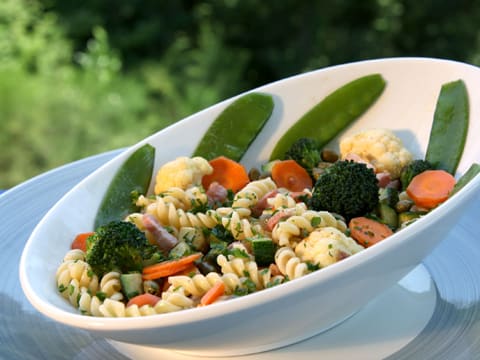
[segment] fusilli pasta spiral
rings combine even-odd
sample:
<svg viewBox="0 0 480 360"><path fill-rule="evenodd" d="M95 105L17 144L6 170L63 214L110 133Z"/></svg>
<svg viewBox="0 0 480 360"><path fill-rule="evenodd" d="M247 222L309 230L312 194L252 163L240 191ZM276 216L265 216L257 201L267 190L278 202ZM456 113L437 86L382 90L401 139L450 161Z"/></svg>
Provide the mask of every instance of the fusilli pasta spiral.
<svg viewBox="0 0 480 360"><path fill-rule="evenodd" d="M248 209L252 207L264 196L269 192L277 188L276 184L273 181L269 176L268 178L252 181L249 183L235 195L232 205L232 208L236 210L239 209ZM251 210L243 213L241 214L247 216L251 215Z"/></svg>
<svg viewBox="0 0 480 360"><path fill-rule="evenodd" d="M276 251L275 256L275 262L279 269L281 273L288 277L290 281L291 280L301 277L308 273L308 269L307 264L303 262L297 257L295 253L291 248L287 247L281 247Z"/></svg>
<svg viewBox="0 0 480 360"><path fill-rule="evenodd" d="M102 301L96 296L91 294L86 291L82 291L78 300L78 308L82 314L87 315L99 316L99 317L103 316L102 311L101 313L100 308Z"/></svg>
<svg viewBox="0 0 480 360"><path fill-rule="evenodd" d="M272 232L272 239L281 246L289 246L293 249L299 241L306 237L315 229L329 226L330 227L334 227L342 231L346 231L346 226L344 222L335 218L332 214L326 211L320 211L306 210L300 214L291 216L285 220L277 223Z"/></svg>
<svg viewBox="0 0 480 360"><path fill-rule="evenodd" d="M273 197L272 197L266 200L270 208L274 211L284 208L291 208L295 207L296 203L295 199L288 194L282 193L278 193Z"/></svg>
<svg viewBox="0 0 480 360"><path fill-rule="evenodd" d="M204 190L197 186L193 186L185 190L178 187L173 187L157 195L157 197L162 197L164 201L168 203L172 203L176 208L180 208L184 210L188 210L204 206L208 203L208 198Z"/></svg>
<svg viewBox="0 0 480 360"><path fill-rule="evenodd" d="M99 307L100 313L105 317L129 317L144 316L172 312L193 307L195 304L192 299L188 298L185 294L183 288L179 288L174 290L170 289L162 293L162 297L154 306L148 305L144 305L140 307L133 305L126 307L122 301L115 300L107 298Z"/></svg>
<svg viewBox="0 0 480 360"><path fill-rule="evenodd" d="M142 231L145 231L145 227L143 223L143 213L135 212L136 213L129 214L124 220L132 223L136 225L136 227Z"/></svg>
<svg viewBox="0 0 480 360"><path fill-rule="evenodd" d="M126 316L125 311L125 304L122 302L117 300L109 299L108 298L99 306L99 310L103 317L124 317Z"/></svg>
<svg viewBox="0 0 480 360"><path fill-rule="evenodd" d="M175 288L180 287L184 289L186 295L192 295L196 297L200 297L202 296L219 281L223 282L225 285L225 291L227 295L233 294L235 290L241 287L242 283L240 279L237 275L232 273L220 275L215 272L211 272L206 275L197 274L192 277L182 275L174 276L170 276L168 280L171 285Z"/></svg>
<svg viewBox="0 0 480 360"><path fill-rule="evenodd" d="M107 273L101 278L100 283L100 291L108 298L115 300L123 300L123 295L121 291L122 288L120 280L120 272L112 271Z"/></svg>
<svg viewBox="0 0 480 360"><path fill-rule="evenodd" d="M70 249L66 254L63 259L64 262L72 260L73 261L78 260L85 261L85 254L82 250L78 249Z"/></svg>
<svg viewBox="0 0 480 360"><path fill-rule="evenodd" d="M215 210L209 210L205 213L199 212L195 214L181 209L177 209L173 203L168 203L162 197L157 197L155 201L148 205L145 210L145 213L153 215L158 222L164 226L170 226L178 229L181 227L201 227L212 228L220 222L220 217Z"/></svg>
<svg viewBox="0 0 480 360"><path fill-rule="evenodd" d="M98 291L99 283L97 275L94 274L89 264L82 260L67 260L62 263L57 270L56 275L57 288L65 298L69 298L76 305L78 301L75 297L79 294L81 289L84 288L91 293L94 294ZM71 253L66 255L71 256ZM74 292L76 296L73 296Z"/></svg>
<svg viewBox="0 0 480 360"><path fill-rule="evenodd" d="M134 305L127 306L125 309L125 315L123 316L130 317L135 317L148 316L157 314L154 307L150 305L146 304L147 305L140 306L133 304Z"/></svg>
<svg viewBox="0 0 480 360"><path fill-rule="evenodd" d="M253 222L253 219L242 218L237 211L233 211L229 217L225 217L221 218L222 223L223 227L230 231L233 237L237 240L242 240L256 235L263 234L264 231L258 221Z"/></svg>
<svg viewBox="0 0 480 360"><path fill-rule="evenodd" d="M253 281L257 290L260 290L274 285L283 282L284 278L281 276L272 277L270 269L259 270L257 263L249 258L244 258L229 256L228 258L222 254L217 257L217 262L220 267L223 274L235 274L240 277L246 277Z"/></svg>
<svg viewBox="0 0 480 360"><path fill-rule="evenodd" d="M183 288L178 288L178 289L170 287L168 290L162 293L162 298L154 307L156 314L165 313L174 311L178 311L184 309L191 308L196 305L193 300L186 295Z"/></svg>

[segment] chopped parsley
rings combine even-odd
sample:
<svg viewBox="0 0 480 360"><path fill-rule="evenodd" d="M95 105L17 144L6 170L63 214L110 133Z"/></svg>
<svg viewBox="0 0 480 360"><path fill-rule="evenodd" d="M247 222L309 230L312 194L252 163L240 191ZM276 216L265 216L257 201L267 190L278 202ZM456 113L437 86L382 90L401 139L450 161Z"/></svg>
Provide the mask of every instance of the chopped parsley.
<svg viewBox="0 0 480 360"><path fill-rule="evenodd" d="M312 227L317 227L321 224L322 220L322 218L320 217L313 217L310 222Z"/></svg>

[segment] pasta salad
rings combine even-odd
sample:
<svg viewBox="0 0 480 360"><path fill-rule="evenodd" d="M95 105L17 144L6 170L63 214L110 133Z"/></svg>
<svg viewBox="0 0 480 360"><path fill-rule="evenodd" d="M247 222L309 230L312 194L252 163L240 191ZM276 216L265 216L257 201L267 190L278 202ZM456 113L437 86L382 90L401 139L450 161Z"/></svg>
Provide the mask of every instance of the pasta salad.
<svg viewBox="0 0 480 360"><path fill-rule="evenodd" d="M56 283L59 293L83 314L104 317L124 317L154 315L203 306L245 295L287 282L329 266L376 244L427 213L447 199L456 182L453 176L442 170L435 170L426 160L416 160L391 131L377 129L356 134L357 139L345 138L340 146L340 153L316 149L308 139L298 139L284 160L275 160L265 164L259 169L246 169L239 163L223 156L210 160L200 157L180 157L162 166L156 174L153 195L141 194L134 198L138 211L77 236L56 272ZM432 183L438 184L433 192L424 190Z"/></svg>

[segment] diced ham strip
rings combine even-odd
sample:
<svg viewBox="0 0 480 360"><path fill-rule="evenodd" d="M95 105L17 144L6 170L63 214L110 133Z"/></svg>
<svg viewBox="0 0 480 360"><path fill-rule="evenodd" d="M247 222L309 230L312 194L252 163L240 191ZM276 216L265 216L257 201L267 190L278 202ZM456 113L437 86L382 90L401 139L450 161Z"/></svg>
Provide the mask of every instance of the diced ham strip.
<svg viewBox="0 0 480 360"><path fill-rule="evenodd" d="M377 173L376 175L378 182L378 186L382 188L385 188L391 182L391 178L389 173L387 172L379 172L381 173Z"/></svg>
<svg viewBox="0 0 480 360"><path fill-rule="evenodd" d="M214 206L215 204L219 204L224 202L226 199L228 195L228 190L217 182L212 182L209 186L206 192L208 200L210 206Z"/></svg>
<svg viewBox="0 0 480 360"><path fill-rule="evenodd" d="M178 239L167 231L152 215L148 214L144 214L142 218L143 224L146 230L150 232L155 240L156 244L163 253L167 254L171 249L177 245Z"/></svg>
<svg viewBox="0 0 480 360"><path fill-rule="evenodd" d="M393 188L399 190L401 186L401 184L399 180L400 179L394 179L396 180L392 180L386 185L387 189L388 187Z"/></svg>
<svg viewBox="0 0 480 360"><path fill-rule="evenodd" d="M252 209L252 214L257 217L261 215L263 211L264 210L268 208L268 199L271 198L275 197L279 192L277 189L273 189L275 190L270 191L261 198L255 205Z"/></svg>

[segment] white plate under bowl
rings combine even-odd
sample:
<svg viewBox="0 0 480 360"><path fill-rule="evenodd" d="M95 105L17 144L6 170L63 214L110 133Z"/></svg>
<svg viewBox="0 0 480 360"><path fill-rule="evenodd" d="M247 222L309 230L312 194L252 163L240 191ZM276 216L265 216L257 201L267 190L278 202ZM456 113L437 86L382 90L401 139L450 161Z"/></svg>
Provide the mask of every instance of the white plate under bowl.
<svg viewBox="0 0 480 360"><path fill-rule="evenodd" d="M111 161L80 183L51 209L34 230L25 247L20 264L20 276L22 287L29 301L42 313L55 320L117 341L176 350L188 353L217 356L246 354L280 347L305 339L328 329L352 315L412 270L447 235L480 187L480 179L475 179L460 192L426 216L404 230L376 245L338 263L290 282L243 297L201 308L140 318L108 318L88 317L78 314L57 292L55 286L55 271L69 247L70 240L76 233L91 230L96 210L112 176L132 150L147 142L157 148L155 168L177 156L191 154L201 134L205 132L212 121L233 99L229 99L190 117L146 139ZM465 81L471 100L471 123L464 153L459 168L459 175L480 158L480 148L473 137L480 129L480 104L472 99L480 98L480 69L457 62L432 59L407 58L375 60L338 66L299 75L254 90L274 95L275 107L272 117L244 157L244 164L248 167L265 161L277 140L291 124L325 96L345 83L364 75L379 73L387 80L387 86L379 101L346 132L373 127L383 127L393 129L417 157L422 157L425 151L438 93L443 83L461 79Z"/></svg>

